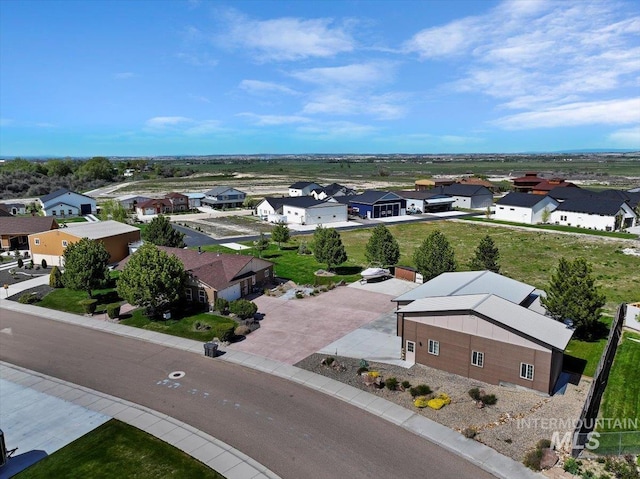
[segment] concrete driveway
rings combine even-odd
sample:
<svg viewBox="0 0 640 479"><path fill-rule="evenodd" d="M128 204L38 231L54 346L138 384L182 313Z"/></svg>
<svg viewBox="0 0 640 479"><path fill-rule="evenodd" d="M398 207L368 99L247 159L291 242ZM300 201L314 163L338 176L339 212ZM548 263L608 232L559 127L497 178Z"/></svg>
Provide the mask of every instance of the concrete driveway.
<svg viewBox="0 0 640 479"><path fill-rule="evenodd" d="M342 286L316 296L290 300L269 296L261 296L254 300L264 317L261 322L261 327L249 335L244 341L230 345L230 349L245 351L293 365L313 353L317 352L352 332L393 311L396 305L390 301L408 287L414 287L412 283L393 279L386 287L387 294L380 292L381 283L372 283L367 291L367 285Z"/></svg>

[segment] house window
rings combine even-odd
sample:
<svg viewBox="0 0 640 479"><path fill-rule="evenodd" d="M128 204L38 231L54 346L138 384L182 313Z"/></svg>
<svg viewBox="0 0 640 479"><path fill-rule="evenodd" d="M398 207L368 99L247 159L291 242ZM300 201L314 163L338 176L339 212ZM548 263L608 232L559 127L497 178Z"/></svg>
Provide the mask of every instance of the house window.
<svg viewBox="0 0 640 479"><path fill-rule="evenodd" d="M187 288L185 291L185 296L186 300L191 302L193 299L192 291L191 288Z"/></svg>
<svg viewBox="0 0 640 479"><path fill-rule="evenodd" d="M560 218L561 221L567 221L567 216L565 215L561 215Z"/></svg>
<svg viewBox="0 0 640 479"><path fill-rule="evenodd" d="M36 245L40 245L40 240L39 238L35 238L34 240L34 244Z"/></svg>
<svg viewBox="0 0 640 479"><path fill-rule="evenodd" d="M414 352L415 344L414 342L408 341L407 342L407 352L413 353Z"/></svg>
<svg viewBox="0 0 640 479"><path fill-rule="evenodd" d="M68 244L67 240L62 240L62 247L65 248L69 245Z"/></svg>
<svg viewBox="0 0 640 479"><path fill-rule="evenodd" d="M207 296L205 291L203 290L199 290L198 295L200 304L201 303L205 303L207 300Z"/></svg>
<svg viewBox="0 0 640 479"><path fill-rule="evenodd" d="M472 365L479 367L483 367L484 363L484 352L472 351L472 356L471 361Z"/></svg>
<svg viewBox="0 0 640 479"><path fill-rule="evenodd" d="M265 278L271 277L270 276L270 270L268 269L266 270L265 270L264 274Z"/></svg>
<svg viewBox="0 0 640 479"><path fill-rule="evenodd" d="M499 208L500 210L504 210L504 207L500 206Z"/></svg>
<svg viewBox="0 0 640 479"><path fill-rule="evenodd" d="M510 208L510 211L515 211L515 209L514 208Z"/></svg>
<svg viewBox="0 0 640 479"><path fill-rule="evenodd" d="M437 341L429 339L428 344L428 350L429 354L432 354L438 356L439 354L439 341Z"/></svg>
<svg viewBox="0 0 640 479"><path fill-rule="evenodd" d="M520 378L521 378L532 381L534 377L534 368L533 364L521 363L520 368Z"/></svg>
<svg viewBox="0 0 640 479"><path fill-rule="evenodd" d="M56 210L52 210L52 216L56 216Z"/></svg>
<svg viewBox="0 0 640 479"><path fill-rule="evenodd" d="M72 215L73 214L71 209L69 209L68 212L69 215Z"/></svg>
<svg viewBox="0 0 640 479"><path fill-rule="evenodd" d="M255 285L256 283L256 277L254 276L251 277L252 283L252 285Z"/></svg>

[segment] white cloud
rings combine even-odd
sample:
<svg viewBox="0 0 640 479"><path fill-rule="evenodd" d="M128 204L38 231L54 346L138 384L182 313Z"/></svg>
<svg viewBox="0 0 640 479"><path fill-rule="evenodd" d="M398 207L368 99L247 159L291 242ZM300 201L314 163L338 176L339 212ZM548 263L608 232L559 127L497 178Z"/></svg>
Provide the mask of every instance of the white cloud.
<svg viewBox="0 0 640 479"><path fill-rule="evenodd" d="M353 87L357 87L361 85L373 84L375 85L392 80L395 68L393 64L386 62L372 63L360 63L334 67L314 68L298 71L291 74L294 78L307 82L323 85L344 85Z"/></svg>
<svg viewBox="0 0 640 479"><path fill-rule="evenodd" d="M353 92L339 92L319 93L313 96L303 107L303 112L307 114L357 115L370 115L382 120L395 119L405 116L406 108L400 103L404 95L396 94L385 94L379 95L357 94Z"/></svg>
<svg viewBox="0 0 640 479"><path fill-rule="evenodd" d="M621 129L613 132L608 136L609 140L623 148L640 148L640 124L634 127L625 129Z"/></svg>
<svg viewBox="0 0 640 479"><path fill-rule="evenodd" d="M188 97L193 100L202 103L211 103L211 100L207 97L199 95L189 94Z"/></svg>
<svg viewBox="0 0 640 479"><path fill-rule="evenodd" d="M287 124L294 124L307 123L311 121L310 119L302 116L292 115L261 115L245 112L247 113L239 113L238 116L249 118L255 124L259 126L277 126Z"/></svg>
<svg viewBox="0 0 640 479"><path fill-rule="evenodd" d="M277 93L281 93L289 95L295 95L300 94L295 90L290 88L276 83L256 80L242 80L239 86L239 88L249 93L259 95Z"/></svg>
<svg viewBox="0 0 640 479"><path fill-rule="evenodd" d="M191 123L195 120L185 117L179 116L161 116L159 117L155 117L147 120L146 125L147 127L156 128L163 128L176 126L182 124Z"/></svg>
<svg viewBox="0 0 640 479"><path fill-rule="evenodd" d="M195 53L189 53L181 52L176 55L179 59L188 64L192 66L199 67L214 67L218 65L218 60L210 57L208 54L202 53L199 54Z"/></svg>
<svg viewBox="0 0 640 479"><path fill-rule="evenodd" d="M191 118L179 116L161 116L152 118L146 121L145 126L145 131L152 133L171 133L191 135L200 135L210 133L221 129L221 123L216 120L196 120Z"/></svg>
<svg viewBox="0 0 640 479"><path fill-rule="evenodd" d="M355 137L361 137L368 136L380 130L370 125L366 125L349 122L324 122L311 125L300 126L297 130L298 132L312 136L316 139L351 139Z"/></svg>
<svg viewBox="0 0 640 479"><path fill-rule="evenodd" d="M640 122L640 98L604 101L572 103L508 116L498 119L494 123L507 129L515 130L519 129L575 126L591 124L616 125L632 124Z"/></svg>
<svg viewBox="0 0 640 479"><path fill-rule="evenodd" d="M504 1L484 15L471 16L418 32L404 44L404 52L417 54L421 60L435 61L450 60L456 62L452 72L460 71L459 78L450 85L453 89L464 92L477 92L499 100L498 109L525 110L520 114L500 119L496 124L512 129L553 125L560 126L564 123L551 117L556 113L571 124L595 124L615 121L604 111L604 117L589 113L596 111L604 100L627 95L626 91L637 86L640 75L640 47L637 42L640 31L640 15L629 17L629 9L620 9L617 3L604 0L585 1L523 1ZM618 125L633 120L633 115L624 114L617 121Z"/></svg>
<svg viewBox="0 0 640 479"><path fill-rule="evenodd" d="M113 75L114 79L119 80L124 80L128 79L133 78L137 75L136 74L132 72L118 72L120 73L116 73Z"/></svg>
<svg viewBox="0 0 640 479"><path fill-rule="evenodd" d="M219 35L217 40L230 46L251 51L259 61L290 61L316 57L323 58L332 57L339 53L352 51L354 47L354 42L350 35L341 27L334 25L333 20L325 18L317 19L304 19L289 17L261 21L250 19L232 10L228 10L225 15L227 22L226 31Z"/></svg>

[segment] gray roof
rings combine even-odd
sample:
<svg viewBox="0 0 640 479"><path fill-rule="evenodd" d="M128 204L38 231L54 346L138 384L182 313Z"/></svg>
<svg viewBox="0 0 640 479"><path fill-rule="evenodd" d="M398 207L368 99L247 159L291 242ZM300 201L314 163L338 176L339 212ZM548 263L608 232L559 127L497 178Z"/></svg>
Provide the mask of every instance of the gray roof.
<svg viewBox="0 0 640 479"><path fill-rule="evenodd" d="M378 202L383 201L403 200L405 199L393 192L386 191L372 190L367 190L360 194L350 197L349 201L355 203L372 205Z"/></svg>
<svg viewBox="0 0 640 479"><path fill-rule="evenodd" d="M313 182L303 181L299 181L289 186L290 189L303 189L309 186L314 185L318 187L323 188L318 184Z"/></svg>
<svg viewBox="0 0 640 479"><path fill-rule="evenodd" d="M493 294L518 305L524 302L535 291L535 287L489 271L452 272L444 273L416 288L392 300L398 302L414 301L425 298L445 296L456 296L478 294Z"/></svg>
<svg viewBox="0 0 640 479"><path fill-rule="evenodd" d="M564 350L572 336L574 331L568 328L562 323L551 318L525 308L493 294L471 294L471 295L425 298L417 300L399 309L398 313L433 313L445 311L475 312L491 321L496 322L506 329L510 330L525 338L543 343L559 350Z"/></svg>
<svg viewBox="0 0 640 479"><path fill-rule="evenodd" d="M563 211L583 213L597 215L615 216L626 202L622 199L617 200L609 199L603 199L592 197L586 197L582 198L566 199L555 211Z"/></svg>
<svg viewBox="0 0 640 479"><path fill-rule="evenodd" d="M107 220L107 221L76 223L69 223L64 231L67 233L79 238L100 239L127 233L141 230L139 228L116 221L112 220Z"/></svg>
<svg viewBox="0 0 640 479"><path fill-rule="evenodd" d="M300 196L298 197L293 197L283 198L282 205L302 208L307 208L316 206L327 202L323 200L317 200L312 196Z"/></svg>
<svg viewBox="0 0 640 479"><path fill-rule="evenodd" d="M485 186L472 184L464 184L456 183L451 185L443 186L436 188L440 193L449 195L453 196L470 197L480 195L488 195L492 196L492 192L487 188Z"/></svg>
<svg viewBox="0 0 640 479"><path fill-rule="evenodd" d="M243 193L242 191L238 190L235 188L228 186L224 186L220 185L222 186L217 186L205 192L205 195L210 196L217 196L229 190L233 190L238 192L239 193Z"/></svg>
<svg viewBox="0 0 640 479"><path fill-rule="evenodd" d="M39 198L42 203L45 204L50 201L61 196L71 193L76 195L83 196L92 200L95 201L95 199L86 195L69 190L65 188L62 188L43 196Z"/></svg>

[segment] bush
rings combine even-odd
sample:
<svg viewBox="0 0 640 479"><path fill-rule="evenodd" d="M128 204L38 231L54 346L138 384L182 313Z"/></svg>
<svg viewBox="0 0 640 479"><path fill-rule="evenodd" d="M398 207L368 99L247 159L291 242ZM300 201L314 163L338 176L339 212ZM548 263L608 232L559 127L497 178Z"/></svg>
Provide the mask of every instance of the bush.
<svg viewBox="0 0 640 479"><path fill-rule="evenodd" d="M495 395L491 394L489 395L485 395L481 396L480 400L486 405L495 405L497 402L497 398Z"/></svg>
<svg viewBox="0 0 640 479"><path fill-rule="evenodd" d="M449 396L446 394L442 393L437 396L437 397L432 399L428 401L427 405L431 408L435 410L439 410L440 409L446 405L450 404L451 400Z"/></svg>
<svg viewBox="0 0 640 479"><path fill-rule="evenodd" d="M405 390L410 388L411 387L411 383L407 380L403 380L401 384L402 386Z"/></svg>
<svg viewBox="0 0 640 479"><path fill-rule="evenodd" d="M118 303L114 303L106 306L106 310L107 314L110 319L115 319L119 317L120 313L121 305Z"/></svg>
<svg viewBox="0 0 640 479"><path fill-rule="evenodd" d="M22 258L18 257L17 262L17 264L18 268L22 268L24 264Z"/></svg>
<svg viewBox="0 0 640 479"><path fill-rule="evenodd" d="M385 385L389 390L393 391L397 390L399 382L398 381L395 377L391 377L385 380Z"/></svg>
<svg viewBox="0 0 640 479"><path fill-rule="evenodd" d="M47 263L45 259L43 258L41 262L41 267L44 269L48 268L47 267Z"/></svg>
<svg viewBox="0 0 640 479"><path fill-rule="evenodd" d="M24 293L19 297L18 302L22 304L32 304L40 300L37 294L33 293Z"/></svg>
<svg viewBox="0 0 640 479"><path fill-rule="evenodd" d="M86 299L78 302L82 307L85 314L89 314L90 315L94 314L95 311L97 306L97 300L95 299Z"/></svg>
<svg viewBox="0 0 640 479"><path fill-rule="evenodd" d="M411 387L409 391L412 397L421 396L425 396L431 394L432 390L431 389L428 385L422 384L414 387Z"/></svg>
<svg viewBox="0 0 640 479"><path fill-rule="evenodd" d="M217 324L213 331L214 333L214 337L218 337L223 341L232 341L236 327L236 322L230 323Z"/></svg>
<svg viewBox="0 0 640 479"><path fill-rule="evenodd" d="M256 313L258 309L256 304L252 302L244 299L237 299L239 300L232 301L229 305L229 311L237 315L239 318L244 319L251 317Z"/></svg>
<svg viewBox="0 0 640 479"><path fill-rule="evenodd" d="M226 299L221 297L217 297L214 303L214 308L221 313L224 314L226 313L229 307L229 301Z"/></svg>
<svg viewBox="0 0 640 479"><path fill-rule="evenodd" d="M479 388L473 388L468 391L469 396L476 401L479 401L480 399L480 392Z"/></svg>
<svg viewBox="0 0 640 479"><path fill-rule="evenodd" d="M326 366L331 366L335 360L336 359L332 357L328 357L324 359Z"/></svg>
<svg viewBox="0 0 640 479"><path fill-rule="evenodd" d="M473 439L477 434L477 430L475 428L471 427L466 427L462 432L463 436L469 439Z"/></svg>
<svg viewBox="0 0 640 479"><path fill-rule="evenodd" d="M54 288L61 288L63 287L62 278L62 274L60 270L57 266L53 266L49 278L49 286L53 287Z"/></svg>
<svg viewBox="0 0 640 479"><path fill-rule="evenodd" d="M360 366L357 371L357 375L361 375L363 372L367 372L368 370L368 368L364 366Z"/></svg>
<svg viewBox="0 0 640 479"><path fill-rule="evenodd" d="M374 378L374 379L379 377L380 375L381 374L377 371L369 371L368 374L369 377Z"/></svg>
<svg viewBox="0 0 640 479"><path fill-rule="evenodd" d="M536 447L538 449L546 449L551 447L551 441L547 439L542 439L537 442Z"/></svg>
<svg viewBox="0 0 640 479"><path fill-rule="evenodd" d="M245 325L241 325L237 327L236 327L234 331L234 335L237 336L244 336L248 335L251 331L250 327Z"/></svg>
<svg viewBox="0 0 640 479"><path fill-rule="evenodd" d="M577 460L572 457L568 457L565 461L563 465L563 470L570 473L571 474L576 474L579 472L580 466Z"/></svg>
<svg viewBox="0 0 640 479"><path fill-rule="evenodd" d="M536 449L528 452L525 456L523 463L525 466L535 471L540 471L541 467L540 465L542 457L542 449Z"/></svg>
<svg viewBox="0 0 640 479"><path fill-rule="evenodd" d="M414 401L414 406L418 407L419 408L423 408L427 407L428 403L429 402L427 398L423 396L419 396L421 397L417 397Z"/></svg>

